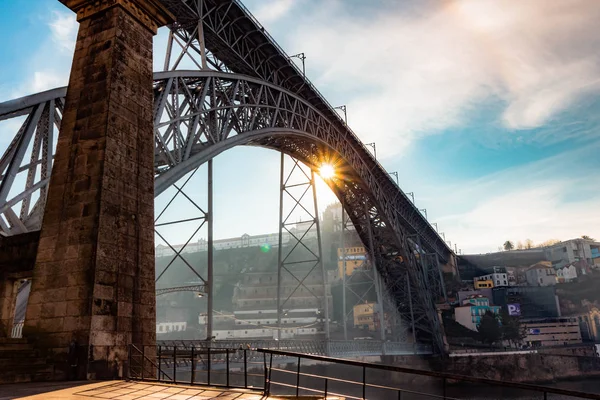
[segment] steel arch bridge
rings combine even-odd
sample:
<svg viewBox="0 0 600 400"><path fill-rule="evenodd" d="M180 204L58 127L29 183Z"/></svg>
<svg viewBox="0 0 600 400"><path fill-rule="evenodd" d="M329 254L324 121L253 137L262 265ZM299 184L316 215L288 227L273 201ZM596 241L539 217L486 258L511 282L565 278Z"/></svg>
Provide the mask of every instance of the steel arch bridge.
<svg viewBox="0 0 600 400"><path fill-rule="evenodd" d="M449 262L453 256L452 251L340 117L238 0L162 0L177 16L178 22L171 26L164 71L154 75L155 166L155 195L158 195L186 174L220 153L238 145L260 146L283 152L315 169L325 162L335 163L339 175L327 182L344 206L364 244L375 257L377 267L402 316L410 317L420 340L432 341L439 351L443 351L442 331L434 303L443 285L438 261ZM63 110L66 88L60 88L0 104L0 121L20 117L23 121L0 161L0 234L12 235L40 229L56 140ZM191 59L199 70L177 70L183 57ZM27 173L23 186L15 179L18 173ZM434 263L426 254L436 257ZM180 52L173 52L178 44Z"/></svg>

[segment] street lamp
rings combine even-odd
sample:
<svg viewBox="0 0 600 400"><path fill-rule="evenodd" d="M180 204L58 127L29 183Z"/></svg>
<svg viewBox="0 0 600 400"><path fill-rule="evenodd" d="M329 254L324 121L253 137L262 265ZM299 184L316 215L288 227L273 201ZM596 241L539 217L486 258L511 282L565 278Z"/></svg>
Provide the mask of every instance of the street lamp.
<svg viewBox="0 0 600 400"><path fill-rule="evenodd" d="M434 225L437 233L438 230L438 224L436 223L431 223L433 227Z"/></svg>
<svg viewBox="0 0 600 400"><path fill-rule="evenodd" d="M398 172L391 172L388 174L395 176L396 180L397 187L398 185L399 187L399 181Z"/></svg>
<svg viewBox="0 0 600 400"><path fill-rule="evenodd" d="M364 144L367 146L371 146L373 148L374 158L377 159L376 154L376 146L375 142L371 142L373 143L368 143Z"/></svg>
<svg viewBox="0 0 600 400"><path fill-rule="evenodd" d="M423 212L425 216L426 220L427 218L427 210L425 209L419 209L419 211Z"/></svg>
<svg viewBox="0 0 600 400"><path fill-rule="evenodd" d="M406 193L406 195L411 197L413 203L414 205L414 194L413 192L410 192Z"/></svg>
<svg viewBox="0 0 600 400"><path fill-rule="evenodd" d="M303 52L291 56L288 58L297 58L301 60L302 64L302 71L304 77L305 75L305 60L306 58L304 53Z"/></svg>
<svg viewBox="0 0 600 400"><path fill-rule="evenodd" d="M445 233L443 232L438 233L443 237L444 241L445 241Z"/></svg>
<svg viewBox="0 0 600 400"><path fill-rule="evenodd" d="M346 126L348 125L347 122L347 110L346 105L342 105L340 106L335 107L332 109L336 110L338 109L342 111L344 115L344 122Z"/></svg>

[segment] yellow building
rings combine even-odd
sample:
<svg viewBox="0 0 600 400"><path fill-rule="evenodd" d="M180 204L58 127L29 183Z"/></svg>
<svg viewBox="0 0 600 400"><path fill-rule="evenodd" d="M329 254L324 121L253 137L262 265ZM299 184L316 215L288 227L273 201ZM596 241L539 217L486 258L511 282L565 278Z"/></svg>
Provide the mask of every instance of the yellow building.
<svg viewBox="0 0 600 400"><path fill-rule="evenodd" d="M491 280L485 280L475 281L474 284L474 288L476 289L489 288L493 288L494 286L493 280L489 279Z"/></svg>
<svg viewBox="0 0 600 400"><path fill-rule="evenodd" d="M365 303L363 304L359 304L354 306L353 310L354 326L360 328L368 329L373 332L376 328L375 322L376 318L375 316L377 308L377 303Z"/></svg>
<svg viewBox="0 0 600 400"><path fill-rule="evenodd" d="M347 277L348 276L352 275L353 271L356 269L364 267L366 259L366 252L364 247L345 247L346 273ZM344 268L343 263L343 248L338 248L338 275L341 279L343 276L343 272Z"/></svg>

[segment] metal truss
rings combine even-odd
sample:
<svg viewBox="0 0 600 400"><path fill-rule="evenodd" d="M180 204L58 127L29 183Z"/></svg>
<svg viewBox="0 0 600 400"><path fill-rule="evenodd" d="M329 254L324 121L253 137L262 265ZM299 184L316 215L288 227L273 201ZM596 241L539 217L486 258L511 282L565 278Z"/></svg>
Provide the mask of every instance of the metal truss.
<svg viewBox="0 0 600 400"><path fill-rule="evenodd" d="M315 299L324 321L324 330L327 340L330 334L329 325L329 302L327 277L322 260L322 248L319 216L317 202L314 171L293 158L288 161L290 167L286 168L286 155L281 152L280 177L279 241L278 250L277 291L277 325L278 339L281 339L282 321L282 316L286 314L285 308L308 308L307 304L303 306L294 305L292 299L296 294L305 298L304 294ZM285 249L282 242L284 234L289 235L290 239ZM322 293L315 289L315 283L320 280ZM312 232L316 232L316 238L312 237ZM315 275L320 275L320 279L314 279Z"/></svg>
<svg viewBox="0 0 600 400"><path fill-rule="evenodd" d="M440 328L425 325L438 323L435 308L420 267L409 244L401 209L403 194L380 166L374 163L371 155L357 137L339 128L309 103L298 96L275 85L245 76L213 71L169 71L155 74L155 195L158 195L187 174L225 150L238 145L254 145L267 147L286 153L315 170L324 162L334 163L338 172L337 177L326 181L339 198L343 199L346 210L363 242L373 252L377 266L386 286L394 298L406 299L404 286L405 275L398 276L397 271L410 271L413 291L418 297L413 301L428 313L422 318L423 330L432 334ZM28 108L22 108L23 101L0 105L0 119L18 112L35 117L39 108L35 96L27 101ZM373 230L373 246L369 246L368 228ZM16 203L0 204L0 210L6 210ZM30 230L39 229L39 223L30 225ZM14 224L2 232L14 231ZM14 150L9 149L5 157L10 156Z"/></svg>
<svg viewBox="0 0 600 400"><path fill-rule="evenodd" d="M185 286L165 288L156 290L156 296L172 293L181 292L194 292L202 294L206 293L206 285L188 285L190 286Z"/></svg>
<svg viewBox="0 0 600 400"><path fill-rule="evenodd" d="M307 79L304 73L268 33L256 18L237 0L161 0L174 13L178 22L169 27L183 44L190 42L185 48L179 46L189 59L196 58L196 65L203 65L202 57L208 61L203 63L209 68L243 74L275 84L307 101L327 118L342 133L357 138L354 134L314 85ZM436 252L442 261L447 262L452 255L452 250L403 192L396 186L390 176L373 156L364 160L373 171L375 179L385 185L393 199L394 206L404 229L408 234L418 234L429 252ZM364 145L358 140L352 145L363 147L360 152L364 151Z"/></svg>
<svg viewBox="0 0 600 400"><path fill-rule="evenodd" d="M178 58L193 58L200 71L173 70L155 73L155 191L157 196L192 170L235 145L254 145L268 147L290 155L315 170L325 161L335 163L339 175L327 183L344 203L349 216L366 246L399 313L404 316L413 314L414 334L420 340L432 340L438 351L443 351L442 333L429 284L431 274L424 270L415 252L420 247L410 240L408 235L418 235L425 253L435 253L441 261L448 262L453 256L447 245L331 106L249 12L237 0L161 0L175 13L178 22L172 26L164 69L179 68ZM10 235L39 229L47 188L55 128L59 125L65 89L63 88L0 104L0 121L25 115L25 121L0 160L0 234ZM26 172L28 177L19 178L17 174ZM31 151L29 162L24 156Z"/></svg>

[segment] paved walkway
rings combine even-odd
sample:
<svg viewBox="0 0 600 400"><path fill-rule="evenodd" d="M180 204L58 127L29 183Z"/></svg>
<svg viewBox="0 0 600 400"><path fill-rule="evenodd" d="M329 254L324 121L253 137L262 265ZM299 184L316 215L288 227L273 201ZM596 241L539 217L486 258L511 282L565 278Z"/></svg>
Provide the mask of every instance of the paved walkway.
<svg viewBox="0 0 600 400"><path fill-rule="evenodd" d="M248 390L226 389L149 383L145 382L104 381L95 383L81 382L31 383L0 385L0 400L22 399L27 400L88 400L99 399L122 400L158 400L162 399L175 400L205 400L209 399L236 400L265 400L262 394Z"/></svg>

